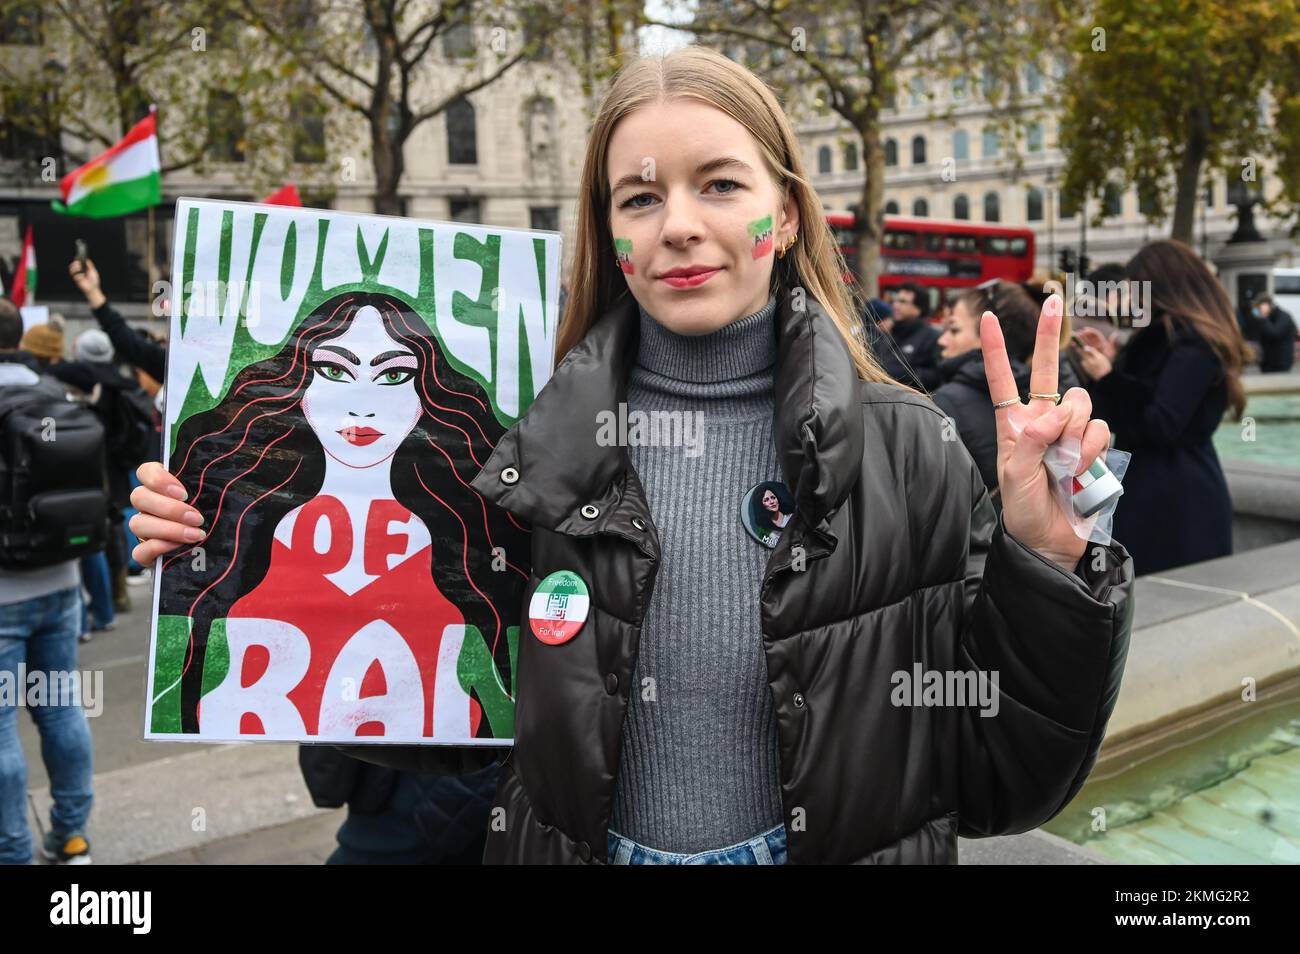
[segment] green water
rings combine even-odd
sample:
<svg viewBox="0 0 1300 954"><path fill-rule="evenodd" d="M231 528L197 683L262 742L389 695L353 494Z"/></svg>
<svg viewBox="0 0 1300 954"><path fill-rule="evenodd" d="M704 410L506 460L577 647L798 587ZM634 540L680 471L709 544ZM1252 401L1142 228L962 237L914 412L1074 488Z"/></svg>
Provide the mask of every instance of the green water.
<svg viewBox="0 0 1300 954"><path fill-rule="evenodd" d="M1217 451L1222 459L1300 468L1300 394L1261 394L1250 396L1241 422L1225 420L1214 435L1214 443Z"/></svg>
<svg viewBox="0 0 1300 954"><path fill-rule="evenodd" d="M1077 797L1045 829L1121 862L1139 864L1300 864L1300 702L1290 701L1282 704L1242 703L1262 707L1245 719L1198 735L1139 762L1093 775Z"/></svg>

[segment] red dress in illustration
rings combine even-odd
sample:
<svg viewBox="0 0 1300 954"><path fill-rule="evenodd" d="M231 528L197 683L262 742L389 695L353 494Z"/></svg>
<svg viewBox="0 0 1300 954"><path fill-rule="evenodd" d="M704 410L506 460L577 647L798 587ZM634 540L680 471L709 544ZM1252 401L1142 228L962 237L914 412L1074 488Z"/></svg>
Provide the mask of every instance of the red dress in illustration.
<svg viewBox="0 0 1300 954"><path fill-rule="evenodd" d="M232 606L226 622L231 664L222 687L202 700L215 709L219 700L225 729L235 716L232 697L252 701L239 716L239 733L274 737L299 731L326 739L378 736L474 736L482 714L480 706L460 686L455 668L464 636L464 617L433 583L428 532L409 510L393 499L364 500L364 546L355 548L354 524L362 521L335 496L321 495L306 504L276 533L265 579ZM267 680L265 693L250 692ZM267 672L273 657L280 672Z"/></svg>

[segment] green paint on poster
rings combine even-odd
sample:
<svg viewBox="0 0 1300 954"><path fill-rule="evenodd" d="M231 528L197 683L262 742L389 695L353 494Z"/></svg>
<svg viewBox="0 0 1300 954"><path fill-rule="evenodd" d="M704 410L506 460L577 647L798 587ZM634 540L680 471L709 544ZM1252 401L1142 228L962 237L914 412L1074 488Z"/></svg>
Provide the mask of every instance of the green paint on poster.
<svg viewBox="0 0 1300 954"><path fill-rule="evenodd" d="M483 636L476 626L466 626L462 648L457 660L457 676L462 689L467 693L473 692L482 707L494 738L512 738L514 734L515 701L513 696L517 670L519 626L507 627L510 674L510 689L503 684L500 671Z"/></svg>
<svg viewBox="0 0 1300 954"><path fill-rule="evenodd" d="M181 332L184 336L189 309L195 265L199 223L199 208L191 208L188 213L186 227L185 249L182 266L183 282L182 282L179 318Z"/></svg>
<svg viewBox="0 0 1300 954"><path fill-rule="evenodd" d="M358 226L356 234L356 243L358 259L361 269L363 282L377 282L378 273L382 266L386 253L389 236L389 231L385 230L373 259L369 254L364 241L362 230Z"/></svg>
<svg viewBox="0 0 1300 954"><path fill-rule="evenodd" d="M288 226L282 252L280 276L280 296L282 300L287 299L292 289L293 280L296 262L296 246L297 242L296 229L296 222L291 221Z"/></svg>

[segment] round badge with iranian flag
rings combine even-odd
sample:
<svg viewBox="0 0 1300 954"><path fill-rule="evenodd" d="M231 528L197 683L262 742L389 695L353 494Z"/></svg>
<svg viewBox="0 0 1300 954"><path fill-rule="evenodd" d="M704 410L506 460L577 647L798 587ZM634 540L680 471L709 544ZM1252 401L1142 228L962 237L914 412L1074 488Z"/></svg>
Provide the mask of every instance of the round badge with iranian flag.
<svg viewBox="0 0 1300 954"><path fill-rule="evenodd" d="M559 645L572 639L583 626L589 613L590 603L588 590L584 581L574 571L562 570L550 574L544 578L530 599L529 620L532 631L537 638L548 645Z"/></svg>

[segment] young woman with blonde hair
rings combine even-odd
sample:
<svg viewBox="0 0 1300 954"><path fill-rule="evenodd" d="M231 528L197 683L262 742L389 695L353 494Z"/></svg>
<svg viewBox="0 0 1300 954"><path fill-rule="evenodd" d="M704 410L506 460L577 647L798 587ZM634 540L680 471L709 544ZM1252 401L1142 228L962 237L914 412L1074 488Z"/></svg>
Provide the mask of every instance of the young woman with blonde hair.
<svg viewBox="0 0 1300 954"><path fill-rule="evenodd" d="M1023 431L1007 422L1017 396L996 318L983 318L983 347L998 420L998 463L1005 513L998 519L972 461L932 403L887 379L862 345L838 254L788 120L769 88L744 68L705 48L689 47L662 58L634 60L615 80L593 124L580 188L575 259L554 374L523 419L503 436L472 486L532 528L532 593L557 572L580 577L591 604L583 625L562 642L535 637L523 607L514 748L503 763L486 861L536 863L955 862L957 836L1025 831L1053 816L1077 792L1093 764L1118 688L1132 615L1130 560L1121 546L1087 548L1052 497L1042 455L1059 437L1081 442L1085 466L1107 445L1108 431L1079 389L1056 401L1059 297L1044 306ZM136 557L150 561L184 539L184 490L156 463L142 468L134 528L148 537ZM598 420L620 406L698 415L704 435L700 449L600 441ZM784 482L796 509L769 547L746 531L741 503L767 481ZM432 771L464 771L476 753L349 748L360 756ZM930 692L937 679L969 693Z"/></svg>

